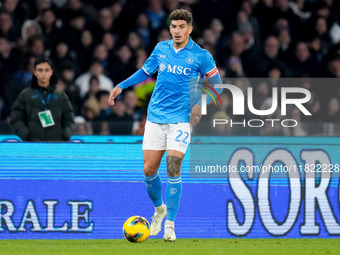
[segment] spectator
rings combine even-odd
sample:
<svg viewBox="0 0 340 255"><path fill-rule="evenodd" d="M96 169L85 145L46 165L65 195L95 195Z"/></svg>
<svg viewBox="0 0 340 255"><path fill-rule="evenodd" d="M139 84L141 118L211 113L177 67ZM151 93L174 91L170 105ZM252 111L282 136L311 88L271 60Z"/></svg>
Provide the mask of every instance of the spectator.
<svg viewBox="0 0 340 255"><path fill-rule="evenodd" d="M12 16L9 13L5 12L0 12L0 36L2 37L6 37L12 42L16 42L19 37L19 31L18 27L14 24Z"/></svg>
<svg viewBox="0 0 340 255"><path fill-rule="evenodd" d="M316 60L317 64L321 66L322 63L323 65L325 58L325 54L322 49L321 43L321 39L318 37L312 37L314 38L310 38L307 43L308 43L309 51L310 49L311 58Z"/></svg>
<svg viewBox="0 0 340 255"><path fill-rule="evenodd" d="M137 102L138 100L136 94L133 90L129 90L124 93L124 97L123 99L126 106L126 113L131 116L132 116L134 121L140 121L142 117L142 113L140 107L137 106Z"/></svg>
<svg viewBox="0 0 340 255"><path fill-rule="evenodd" d="M321 47L323 52L327 53L328 49L332 44L332 41L329 34L328 29L327 20L324 18L321 17L317 19L315 23L315 30L313 35L320 38L321 42Z"/></svg>
<svg viewBox="0 0 340 255"><path fill-rule="evenodd" d="M261 38L265 38L272 34L272 27L275 22L277 18L277 17L274 11L274 1L272 0L262 0L255 6L254 11L254 15L259 23L260 31Z"/></svg>
<svg viewBox="0 0 340 255"><path fill-rule="evenodd" d="M320 102L319 97L312 86L312 79L306 78L300 80L302 81L301 87L306 89L311 92L311 99L307 102L305 104L306 109L313 115L311 116L302 116L302 120L308 122L317 122L321 120L321 106ZM313 130L313 128L309 126L309 130Z"/></svg>
<svg viewBox="0 0 340 255"><path fill-rule="evenodd" d="M143 49L144 47L144 46L143 42L141 38L138 34L134 32L130 32L128 36L127 43L128 47L132 50L133 54L139 49Z"/></svg>
<svg viewBox="0 0 340 255"><path fill-rule="evenodd" d="M108 69L109 61L109 54L107 49L105 45L103 44L99 44L95 47L94 51L92 59L93 58L92 62L93 61L95 61L100 63L105 71L104 72L106 73Z"/></svg>
<svg viewBox="0 0 340 255"><path fill-rule="evenodd" d="M253 27L250 22L246 22L239 25L238 29L238 33L244 38L244 52L248 57L254 54L258 53L258 52L260 49L258 38L255 37Z"/></svg>
<svg viewBox="0 0 340 255"><path fill-rule="evenodd" d="M17 50L11 43L7 37L0 36L0 75L2 76L6 75L6 76L10 75L14 73L19 69L20 65L20 60L19 58L20 56Z"/></svg>
<svg viewBox="0 0 340 255"><path fill-rule="evenodd" d="M209 28L208 28L204 30L203 31L202 40L198 42L202 47L210 52L214 58L217 58L216 46L217 40L217 36L213 30Z"/></svg>
<svg viewBox="0 0 340 255"><path fill-rule="evenodd" d="M340 56L336 57L335 58L330 60L329 63L329 73L330 77L339 78L340 78Z"/></svg>
<svg viewBox="0 0 340 255"><path fill-rule="evenodd" d="M291 37L290 33L288 29L282 29L279 33L278 38L280 47L279 50L279 58L283 60L286 64L290 62L293 57L294 53L294 44Z"/></svg>
<svg viewBox="0 0 340 255"><path fill-rule="evenodd" d="M165 28L163 29L161 29L158 34L157 40L158 42L170 40L171 39L171 35L169 31L169 29Z"/></svg>
<svg viewBox="0 0 340 255"><path fill-rule="evenodd" d="M127 77L132 74L136 71L133 57L132 53L130 49L127 45L123 45L118 49L117 54L117 58L113 59L113 63L111 63L110 74L111 79L113 80L115 84L117 84L122 81Z"/></svg>
<svg viewBox="0 0 340 255"><path fill-rule="evenodd" d="M107 33L115 34L116 33L116 29L114 25L114 17L113 17L111 12L110 9L106 8L101 9L98 16L98 22L93 25L92 31L91 31L94 36L94 38L96 41L96 43L99 43L104 34Z"/></svg>
<svg viewBox="0 0 340 255"><path fill-rule="evenodd" d="M318 82L314 88L320 100L320 101L322 112L324 112L328 107L329 102L330 98L334 97L340 97L340 87L338 81L338 79L328 79L328 82L324 83L322 83ZM322 73L323 77L334 78L340 78L340 57L333 56L326 62L326 66L325 69Z"/></svg>
<svg viewBox="0 0 340 255"><path fill-rule="evenodd" d="M108 117L110 134L117 135L131 135L132 133L133 122L133 117L126 112L126 105L123 100L117 100L117 97L113 106L111 106L112 110L112 114Z"/></svg>
<svg viewBox="0 0 340 255"><path fill-rule="evenodd" d="M26 1L12 0L3 0L1 5L1 9L6 12L8 12L16 23L17 23L16 26L20 26L25 20L29 18L30 14L29 8L27 3Z"/></svg>
<svg viewBox="0 0 340 255"><path fill-rule="evenodd" d="M27 46L29 40L34 37L42 36L42 30L38 22L34 20L26 20L23 24L21 30L21 37L18 41L18 47L20 48L22 52L26 53L28 51Z"/></svg>
<svg viewBox="0 0 340 255"><path fill-rule="evenodd" d="M82 105L81 112L82 115L86 120L95 121L98 117L101 111L101 107L99 102L98 99L99 97L97 96L100 91L100 86L98 77L94 76L93 75L90 79L89 84L89 91L86 95L84 99L84 104ZM93 127L94 133L98 134L99 132L98 130L101 125L97 120L95 124L93 121Z"/></svg>
<svg viewBox="0 0 340 255"><path fill-rule="evenodd" d="M248 68L247 69L249 78L250 77L265 77L268 70L269 66L274 65L279 66L282 71L282 76L285 77L290 75L290 71L288 68L280 58L279 55L279 42L277 37L275 36L268 36L270 37L266 38L264 44L262 52L258 55L252 56L252 60L249 62L253 64ZM253 68L250 67L252 66Z"/></svg>
<svg viewBox="0 0 340 255"><path fill-rule="evenodd" d="M244 59L246 62L246 56L244 55L245 43L244 38L239 34L236 33L231 36L229 44L230 49L229 56L225 59L227 59L226 68L226 75L230 77L244 77L246 76L246 72L245 70L246 66L244 66L243 61Z"/></svg>
<svg viewBox="0 0 340 255"><path fill-rule="evenodd" d="M29 57L24 59L22 63L22 67L14 74L15 78L17 79L24 84L25 87L28 87L31 83L33 77L34 69L34 64L36 60L37 59L33 56L31 56Z"/></svg>
<svg viewBox="0 0 340 255"><path fill-rule="evenodd" d="M224 28L223 24L220 19L218 19L216 18L211 21L210 27L215 35L217 39L216 40L215 47L218 52L225 52L225 46L226 42L225 37L223 33L224 32ZM220 63L221 63L220 59L219 62Z"/></svg>
<svg viewBox="0 0 340 255"><path fill-rule="evenodd" d="M291 36L294 38L298 38L298 31L301 31L302 27L302 22L300 18L295 14L289 6L289 0L274 0L274 13L276 17L276 21L281 20L285 20L287 21L286 28L288 27L290 28Z"/></svg>
<svg viewBox="0 0 340 255"><path fill-rule="evenodd" d="M62 34L61 29L61 22L57 20L55 12L51 9L47 9L43 10L39 17L39 23L42 29L44 36L46 44L47 49L52 49L55 47L59 40Z"/></svg>
<svg viewBox="0 0 340 255"><path fill-rule="evenodd" d="M59 74L61 70L62 67L66 65L70 65L72 66L76 76L80 75L80 68L78 67L78 63L77 61L75 51L71 50L67 42L62 40L60 40L57 44L55 49L51 51L51 58L53 62L56 67L54 71L55 71Z"/></svg>
<svg viewBox="0 0 340 255"><path fill-rule="evenodd" d="M340 120L340 106L339 99L336 97L332 97L329 101L327 107L327 108L324 112L324 122L339 122Z"/></svg>
<svg viewBox="0 0 340 255"><path fill-rule="evenodd" d="M99 62L96 61L91 64L89 71L86 72L82 74L75 80L75 84L79 87L81 97L84 97L85 95L89 90L89 83L91 76L95 76L98 77L100 86L101 89L110 91L113 87L113 83L112 80L105 75L103 73L104 70L102 66Z"/></svg>
<svg viewBox="0 0 340 255"><path fill-rule="evenodd" d="M11 117L11 123L16 134L24 141L68 141L73 133L75 127L72 107L65 93L56 89L57 79L53 72L52 65L49 59L45 58L41 58L36 61L34 65L34 76L32 82L32 86L23 90L19 95L12 108Z"/></svg>
<svg viewBox="0 0 340 255"><path fill-rule="evenodd" d="M307 136L308 134L304 127L302 126L301 119L302 121L301 111L297 108L293 107L295 108L290 109L289 113L288 114L288 118L296 121L297 125L294 127L283 127L282 130L284 135L287 136Z"/></svg>
<svg viewBox="0 0 340 255"><path fill-rule="evenodd" d="M165 20L165 13L163 9L162 8L162 4L160 0L148 0L148 7L146 11L146 14L150 22L150 26L153 32L156 33L162 28Z"/></svg>
<svg viewBox="0 0 340 255"><path fill-rule="evenodd" d="M32 9L31 7L31 11L32 15L31 18L34 19L40 15L44 10L49 9L56 10L56 6L54 4L51 0L37 0L35 1L35 5Z"/></svg>
<svg viewBox="0 0 340 255"><path fill-rule="evenodd" d="M99 104L95 97L91 97L86 100L86 102L82 105L81 110L81 115L88 121L92 121L96 119L100 112L100 109Z"/></svg>
<svg viewBox="0 0 340 255"><path fill-rule="evenodd" d="M76 73L75 69L72 63L65 63L61 68L60 77L61 79L64 83L64 88L62 89L67 95L68 96L72 106L76 115L80 115L80 109L82 102L82 100L80 96L80 91L78 87L79 86L76 86L74 82Z"/></svg>
<svg viewBox="0 0 340 255"><path fill-rule="evenodd" d="M238 29L239 31L242 26L242 25L247 24L247 26L251 27L251 31L256 42L260 40L260 32L259 23L257 19L254 14L254 7L250 0L247 0L242 3L240 11L237 16ZM245 14L241 14L241 18L239 13L243 13Z"/></svg>
<svg viewBox="0 0 340 255"><path fill-rule="evenodd" d="M82 117L80 116L76 116L78 117L75 117L76 128L75 131L75 135L92 135L93 133L91 125Z"/></svg>
<svg viewBox="0 0 340 255"><path fill-rule="evenodd" d="M101 90L97 92L95 96L99 104L100 110L99 114L96 118L96 120L107 120L110 115L112 114L112 110L109 104L109 97L110 93L108 91L104 90Z"/></svg>
<svg viewBox="0 0 340 255"><path fill-rule="evenodd" d="M137 18L136 25L134 29L139 36L140 36L147 47L148 50L152 49L151 48L151 44L154 35L152 35L150 27L149 20L146 14L145 13L141 13Z"/></svg>
<svg viewBox="0 0 340 255"><path fill-rule="evenodd" d="M92 76L89 81L89 90L86 94L84 98L84 102L85 101L91 97L96 97L96 94L100 91L100 87L99 80L97 76Z"/></svg>
<svg viewBox="0 0 340 255"><path fill-rule="evenodd" d="M78 0L67 0L66 3L62 9L62 11L63 23L68 24L69 24L72 19L76 17L79 17L79 14L84 15L84 18L87 19L91 20L91 19L95 18L96 14L92 5L86 5L86 1Z"/></svg>
<svg viewBox="0 0 340 255"><path fill-rule="evenodd" d="M105 33L103 36L101 44L105 46L108 52L108 58L111 59L114 57L114 53L116 44L116 39L114 35L110 33Z"/></svg>
<svg viewBox="0 0 340 255"><path fill-rule="evenodd" d="M81 72L86 72L89 68L91 64L91 59L93 52L94 46L93 37L90 31L88 30L84 30L83 32L82 30L81 38L79 43L75 50L77 54L78 60L80 67Z"/></svg>
<svg viewBox="0 0 340 255"><path fill-rule="evenodd" d="M6 37L0 37L0 97L3 97L2 102L3 105L0 114L2 119L6 119L9 116L11 107L17 95L26 85L18 79L16 77L17 70L21 67L20 62L20 55L17 50Z"/></svg>
<svg viewBox="0 0 340 255"><path fill-rule="evenodd" d="M31 55L37 58L40 58L44 56L45 54L45 45L43 37L35 36L31 38L30 39L28 42L28 46L27 48L28 50L26 54L29 55Z"/></svg>
<svg viewBox="0 0 340 255"><path fill-rule="evenodd" d="M304 21L311 17L312 13L311 12L311 3L312 2L303 0L300 0L296 1L289 1L289 7L294 13L296 15L300 18L301 21Z"/></svg>
<svg viewBox="0 0 340 255"><path fill-rule="evenodd" d="M318 66L316 59L312 59L308 46L305 42L300 42L296 45L295 54L289 66L291 67L294 77L309 77L313 76L314 72L317 70Z"/></svg>
<svg viewBox="0 0 340 255"><path fill-rule="evenodd" d="M73 49L77 49L81 40L82 33L86 28L86 20L82 12L76 12L68 21L67 23L64 23L63 34L63 36L68 43L71 47Z"/></svg>

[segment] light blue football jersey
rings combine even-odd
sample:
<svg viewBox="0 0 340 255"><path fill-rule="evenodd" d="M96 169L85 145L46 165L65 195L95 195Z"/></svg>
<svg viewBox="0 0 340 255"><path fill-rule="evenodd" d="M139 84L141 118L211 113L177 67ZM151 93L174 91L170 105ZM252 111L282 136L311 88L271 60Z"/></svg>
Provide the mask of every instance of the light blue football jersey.
<svg viewBox="0 0 340 255"><path fill-rule="evenodd" d="M197 83L205 74L209 78L215 76L218 72L214 59L208 51L203 49L190 38L186 47L176 52L173 46L173 40L166 41L158 43L152 53L143 66L143 71L150 75L158 71L158 76L148 108L147 120L156 123L160 123L164 124L173 123L189 122L190 118L190 91L193 81Z"/></svg>

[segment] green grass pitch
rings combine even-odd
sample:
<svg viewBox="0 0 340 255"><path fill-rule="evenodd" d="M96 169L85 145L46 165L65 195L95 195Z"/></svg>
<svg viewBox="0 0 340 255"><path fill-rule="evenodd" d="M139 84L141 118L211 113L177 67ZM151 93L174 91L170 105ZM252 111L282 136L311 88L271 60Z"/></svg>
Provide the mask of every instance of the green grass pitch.
<svg viewBox="0 0 340 255"><path fill-rule="evenodd" d="M231 254L235 255L244 254L258 254L262 255L271 254L293 255L316 254L340 254L340 243L339 239L179 239L174 243L166 243L161 239L151 239L147 240L143 243L131 243L124 239L117 240L0 240L0 255L39 255L44 254L51 255L55 254L62 255L103 255L108 254L112 255L117 254L141 254L154 255L167 254L171 255L192 254L198 255L203 254Z"/></svg>

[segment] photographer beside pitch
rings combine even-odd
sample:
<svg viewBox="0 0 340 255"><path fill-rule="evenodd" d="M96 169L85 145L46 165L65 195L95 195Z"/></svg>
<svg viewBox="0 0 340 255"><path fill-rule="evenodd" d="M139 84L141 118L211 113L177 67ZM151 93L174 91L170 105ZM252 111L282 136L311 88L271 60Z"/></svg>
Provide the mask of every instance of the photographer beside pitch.
<svg viewBox="0 0 340 255"><path fill-rule="evenodd" d="M161 230L162 221L166 217L163 240L168 241L175 241L176 237L174 229L174 223L179 206L182 192L182 182L180 174L182 161L190 141L191 131L190 123L196 125L201 119L201 108L200 104L195 104L190 114L190 81L198 80L205 75L212 84L221 84L222 82L214 60L209 52L200 48L190 37L192 30L192 14L184 9L176 9L170 15L170 32L172 36L172 40L158 43L150 56L140 70L116 86L110 93L109 103L113 105L116 97L126 88L139 83L145 80L158 71L156 84L148 108L148 113L143 142L144 171L146 188L155 208L155 212L152 218L151 229L151 236L156 236ZM167 206L163 203L162 194L162 184L158 171L164 152L168 151L166 156L168 181L165 196Z"/></svg>
<svg viewBox="0 0 340 255"><path fill-rule="evenodd" d="M11 114L11 124L16 135L17 135L24 141L69 141L75 129L73 110L70 102L66 94L62 91L56 89L57 79L56 75L54 75L51 61L47 58L42 57L34 62L34 70L31 87L24 89L17 97L12 107Z"/></svg>

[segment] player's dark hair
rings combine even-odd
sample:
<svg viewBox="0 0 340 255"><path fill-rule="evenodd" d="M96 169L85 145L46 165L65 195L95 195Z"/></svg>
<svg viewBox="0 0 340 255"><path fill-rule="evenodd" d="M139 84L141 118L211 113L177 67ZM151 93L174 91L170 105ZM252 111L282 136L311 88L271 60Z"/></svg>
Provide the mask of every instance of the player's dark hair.
<svg viewBox="0 0 340 255"><path fill-rule="evenodd" d="M49 65L51 68L52 70L53 68L52 62L49 58L45 57L41 57L37 59L34 64L34 68L36 68L36 66L40 64L45 63L49 64Z"/></svg>
<svg viewBox="0 0 340 255"><path fill-rule="evenodd" d="M188 11L184 9L177 9L171 12L169 18L170 16L170 23L173 20L184 20L188 23L187 24L191 26L193 22L193 18L191 12Z"/></svg>

